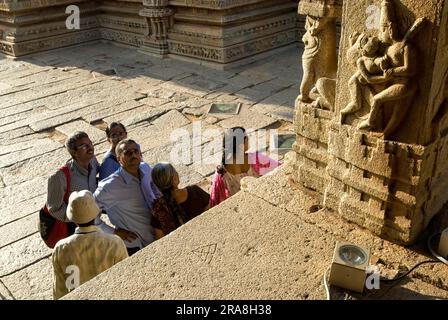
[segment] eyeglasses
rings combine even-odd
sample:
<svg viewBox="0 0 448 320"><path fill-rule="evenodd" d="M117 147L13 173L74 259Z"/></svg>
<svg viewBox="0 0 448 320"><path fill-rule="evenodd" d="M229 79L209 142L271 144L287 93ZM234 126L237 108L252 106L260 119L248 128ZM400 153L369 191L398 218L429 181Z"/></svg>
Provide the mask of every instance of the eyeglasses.
<svg viewBox="0 0 448 320"><path fill-rule="evenodd" d="M89 148L93 148L93 144L91 143L89 144L82 144L76 147L76 150L83 149L83 150L87 150Z"/></svg>
<svg viewBox="0 0 448 320"><path fill-rule="evenodd" d="M121 132L119 133L115 133L110 135L111 140L112 139L116 139L121 137L126 136L127 132Z"/></svg>
<svg viewBox="0 0 448 320"><path fill-rule="evenodd" d="M133 154L140 155L140 150L138 149L130 149L128 150L123 150L123 154L126 156L131 156Z"/></svg>

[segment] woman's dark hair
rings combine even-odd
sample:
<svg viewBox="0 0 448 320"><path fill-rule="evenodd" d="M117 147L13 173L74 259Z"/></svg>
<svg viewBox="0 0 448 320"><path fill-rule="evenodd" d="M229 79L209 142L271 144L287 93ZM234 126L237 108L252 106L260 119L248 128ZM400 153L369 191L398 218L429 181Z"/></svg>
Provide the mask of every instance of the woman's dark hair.
<svg viewBox="0 0 448 320"><path fill-rule="evenodd" d="M238 146L245 143L244 142L247 137L246 130L242 127L233 127L226 130L223 139L223 150L221 164L218 168L218 173L223 174L225 171L224 165L230 160L234 161L233 160L238 151Z"/></svg>
<svg viewBox="0 0 448 320"><path fill-rule="evenodd" d="M180 205L178 204L173 195L173 179L176 173L175 168L169 163L157 163L153 168L152 173L151 171L152 180L154 183L162 193L162 196L165 201L175 223L176 228L188 221L188 217Z"/></svg>
<svg viewBox="0 0 448 320"><path fill-rule="evenodd" d="M107 138L110 138L111 132L111 131L114 127L121 126L125 133L127 133L125 126L122 123L118 122L112 122L106 129L106 134Z"/></svg>

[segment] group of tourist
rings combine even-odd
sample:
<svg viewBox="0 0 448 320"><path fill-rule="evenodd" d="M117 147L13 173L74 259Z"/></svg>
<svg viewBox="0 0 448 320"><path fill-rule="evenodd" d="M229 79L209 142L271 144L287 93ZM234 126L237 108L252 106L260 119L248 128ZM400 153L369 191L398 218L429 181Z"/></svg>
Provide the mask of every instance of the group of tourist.
<svg viewBox="0 0 448 320"><path fill-rule="evenodd" d="M264 171L274 169L279 163L257 153L248 153L248 139L244 128L237 127L227 130L224 137L222 162L214 174L210 191L210 195L197 185L192 185L179 189L180 178L174 166L169 163L159 163L152 167L143 161L140 145L136 141L127 138L127 131L123 124L115 122L108 126L106 133L110 148L105 154L101 166L95 157L93 144L85 132L76 132L68 138L65 145L72 158L48 179L48 194L46 207L50 216L59 222L67 225L67 236L55 244L52 258L54 270L54 298L59 299L77 286L89 280L108 268L171 232L208 209L218 204L239 191L241 179L246 176L260 176ZM71 287L68 279L74 267L78 278ZM103 222L102 215L107 215L110 224Z"/></svg>

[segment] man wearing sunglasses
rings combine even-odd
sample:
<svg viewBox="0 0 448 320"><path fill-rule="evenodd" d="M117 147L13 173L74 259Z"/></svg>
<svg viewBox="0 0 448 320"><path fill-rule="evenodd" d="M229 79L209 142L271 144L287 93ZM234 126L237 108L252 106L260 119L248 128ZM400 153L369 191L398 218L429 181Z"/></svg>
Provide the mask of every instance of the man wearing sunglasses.
<svg viewBox="0 0 448 320"><path fill-rule="evenodd" d="M101 209L108 214L110 222L115 226L115 234L119 235L125 242L129 255L133 254L142 248L154 241L153 231L151 225L151 219L152 205L155 199L161 194L152 181L151 176L152 167L142 161L142 155L138 144L133 139L126 139L119 142L116 147L117 159L121 166L119 170L100 182L98 187L94 194L96 200Z"/></svg>

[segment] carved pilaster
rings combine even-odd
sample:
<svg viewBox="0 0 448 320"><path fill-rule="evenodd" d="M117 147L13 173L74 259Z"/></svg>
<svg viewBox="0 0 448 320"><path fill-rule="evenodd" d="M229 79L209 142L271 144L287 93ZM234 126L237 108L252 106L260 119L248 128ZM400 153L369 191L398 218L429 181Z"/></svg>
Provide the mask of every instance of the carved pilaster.
<svg viewBox="0 0 448 320"><path fill-rule="evenodd" d="M169 0L143 0L144 9L140 10L139 15L145 18L147 22L147 30L141 46L142 49L156 55L164 56L168 54L168 32L173 24L173 10L168 5Z"/></svg>
<svg viewBox="0 0 448 320"><path fill-rule="evenodd" d="M298 160L295 167L295 180L304 186L315 190L323 194L328 183L328 177L326 170L329 161L328 156L328 132L330 123L334 116L337 62L337 37L336 20L341 18L342 12L342 0L300 0L298 10L298 14L306 16L305 28L306 32L303 37L304 47L302 59L303 75L300 89L301 93L296 101L295 116L294 124L297 140L294 146Z"/></svg>

